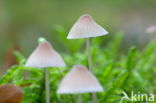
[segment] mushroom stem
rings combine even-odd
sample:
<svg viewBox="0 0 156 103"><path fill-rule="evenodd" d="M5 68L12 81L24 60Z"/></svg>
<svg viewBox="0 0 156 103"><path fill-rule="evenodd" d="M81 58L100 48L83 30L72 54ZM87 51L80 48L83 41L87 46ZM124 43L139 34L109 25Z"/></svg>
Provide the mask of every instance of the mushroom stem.
<svg viewBox="0 0 156 103"><path fill-rule="evenodd" d="M49 73L48 68L45 68L45 82L46 94L46 103L50 103L50 93L49 80Z"/></svg>
<svg viewBox="0 0 156 103"><path fill-rule="evenodd" d="M154 45L156 42L156 36L155 38L156 32L153 32L153 34L152 38ZM156 48L154 48L154 53L156 53Z"/></svg>
<svg viewBox="0 0 156 103"><path fill-rule="evenodd" d="M155 42L155 35L156 33L154 31L152 36L153 42Z"/></svg>
<svg viewBox="0 0 156 103"><path fill-rule="evenodd" d="M77 103L82 103L82 95L80 94L78 94L77 101Z"/></svg>
<svg viewBox="0 0 156 103"><path fill-rule="evenodd" d="M97 97L96 93L92 93L93 103L99 103L97 101Z"/></svg>
<svg viewBox="0 0 156 103"><path fill-rule="evenodd" d="M24 71L24 79L28 79L28 78L30 74L30 72L28 71Z"/></svg>
<svg viewBox="0 0 156 103"><path fill-rule="evenodd" d="M90 38L86 38L86 45L87 49L88 59L89 70L93 72L93 68L91 67L93 67L92 60L91 51L90 42Z"/></svg>
<svg viewBox="0 0 156 103"><path fill-rule="evenodd" d="M88 56L88 61L89 69L92 73L93 71L93 66L92 62L91 49L90 42L90 38L86 38L86 44ZM97 103L97 98L96 93L92 93L92 98L94 103Z"/></svg>

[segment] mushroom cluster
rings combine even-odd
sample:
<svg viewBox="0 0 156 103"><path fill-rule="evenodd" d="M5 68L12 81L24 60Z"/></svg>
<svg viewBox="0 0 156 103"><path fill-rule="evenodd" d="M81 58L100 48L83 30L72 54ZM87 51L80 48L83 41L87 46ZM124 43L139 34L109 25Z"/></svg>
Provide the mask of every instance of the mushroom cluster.
<svg viewBox="0 0 156 103"><path fill-rule="evenodd" d="M79 95L78 99L78 103L82 103L82 99L81 94L84 93L93 93L93 97L94 103L98 102L97 101L96 94L94 93L98 92L102 92L103 90L103 86L102 86L94 75L93 72L93 67L91 55L90 39L91 37L95 37L105 35L108 33L105 29L96 23L90 15L86 14L82 16L78 19L78 20L73 26L70 31L67 38L70 39L78 39L85 38L86 42L87 49L88 55L88 68L82 65L78 65L74 66L73 67L70 71L62 80L58 88L57 93L60 94L77 94ZM48 41L43 38L39 38L39 43L37 47L32 53L27 60L26 64L24 65L27 67L39 68L43 68L45 71L45 85L46 97L45 101L46 103L50 103L50 94L49 75L49 67L62 67L66 66L63 59L62 58L54 49Z"/></svg>
<svg viewBox="0 0 156 103"><path fill-rule="evenodd" d="M70 31L67 38L70 39L78 39L85 38L86 40L86 45L88 56L88 62L89 70L93 72L94 72L92 61L91 49L90 42L91 40L90 39L91 37L95 37L102 36L108 34L108 33L104 28L97 24L91 16L87 14L83 15L82 15L73 26ZM93 99L94 103L97 103L97 100L96 93L93 93Z"/></svg>

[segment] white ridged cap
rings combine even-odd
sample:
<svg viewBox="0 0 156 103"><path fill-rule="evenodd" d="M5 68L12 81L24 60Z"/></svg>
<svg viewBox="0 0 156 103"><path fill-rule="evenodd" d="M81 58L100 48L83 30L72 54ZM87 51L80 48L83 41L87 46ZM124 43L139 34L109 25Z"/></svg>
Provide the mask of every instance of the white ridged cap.
<svg viewBox="0 0 156 103"><path fill-rule="evenodd" d="M105 29L96 23L90 15L86 14L84 16L83 14L73 26L70 31L67 38L70 39L75 39L84 38L95 37L105 35L108 33Z"/></svg>
<svg viewBox="0 0 156 103"><path fill-rule="evenodd" d="M26 67L36 67L40 68L51 67L61 67L65 66L65 64L63 60L60 55L56 52L48 41L43 41L41 42L40 42L38 46L34 51L29 57L26 63Z"/></svg>
<svg viewBox="0 0 156 103"><path fill-rule="evenodd" d="M77 65L75 66L74 66L70 72L65 76L61 82L57 91L58 94L68 94L81 93L96 92L102 92L103 90L102 86L100 84L94 75L85 67L81 65Z"/></svg>

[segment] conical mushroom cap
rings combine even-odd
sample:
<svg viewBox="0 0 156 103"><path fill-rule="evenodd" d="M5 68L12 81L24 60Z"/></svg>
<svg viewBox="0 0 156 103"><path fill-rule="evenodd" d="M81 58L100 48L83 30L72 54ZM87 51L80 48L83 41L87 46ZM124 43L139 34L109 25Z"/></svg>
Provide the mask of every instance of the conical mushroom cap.
<svg viewBox="0 0 156 103"><path fill-rule="evenodd" d="M84 16L83 14L73 26L70 31L67 38L70 39L75 39L84 38L95 37L105 35L108 33L105 29L96 23L90 15L86 14Z"/></svg>
<svg viewBox="0 0 156 103"><path fill-rule="evenodd" d="M20 88L14 85L10 84L5 84L7 85L1 85L0 88L0 103L21 103L22 102L23 94L20 89Z"/></svg>
<svg viewBox="0 0 156 103"><path fill-rule="evenodd" d="M74 66L72 70L64 77L59 86L57 93L60 94L69 94L80 93L95 92L99 92L103 91L103 88L102 87L94 75L85 67L81 65L77 65L75 66Z"/></svg>
<svg viewBox="0 0 156 103"><path fill-rule="evenodd" d="M48 41L46 41L39 43L39 45L38 46L30 56L27 61L26 64L27 67L36 67L40 68L49 67L61 67L65 66L65 64L63 60L59 54L54 50Z"/></svg>

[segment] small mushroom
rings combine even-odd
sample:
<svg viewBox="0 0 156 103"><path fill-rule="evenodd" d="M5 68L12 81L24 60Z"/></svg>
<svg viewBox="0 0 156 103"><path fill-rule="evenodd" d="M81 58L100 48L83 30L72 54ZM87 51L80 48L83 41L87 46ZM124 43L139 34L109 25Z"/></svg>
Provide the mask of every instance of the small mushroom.
<svg viewBox="0 0 156 103"><path fill-rule="evenodd" d="M82 15L73 26L70 31L67 38L70 39L77 39L86 38L86 44L88 55L88 59L89 69L92 70L92 63L91 56L90 43L90 39L91 37L95 37L105 35L109 33L102 27L96 23L90 15L86 14L84 15Z"/></svg>
<svg viewBox="0 0 156 103"><path fill-rule="evenodd" d="M7 84L3 85L0 85L0 103L22 103L23 94L20 89L20 88L12 84Z"/></svg>
<svg viewBox="0 0 156 103"><path fill-rule="evenodd" d="M146 32L152 34L156 33L156 25L153 25L149 27L146 29Z"/></svg>
<svg viewBox="0 0 156 103"><path fill-rule="evenodd" d="M85 66L81 65L77 65L73 67L69 73L65 76L61 82L57 91L58 94L74 94L89 93L102 92L103 90L102 86L100 84L96 78ZM81 100L78 100L79 102L80 103Z"/></svg>
<svg viewBox="0 0 156 103"><path fill-rule="evenodd" d="M27 61L25 66L30 67L46 68L49 67L64 67L65 65L64 61L63 60L60 55L56 52L48 41L44 40L42 39L44 38L40 38L39 41L40 41L38 46L37 47L29 57Z"/></svg>
<svg viewBox="0 0 156 103"><path fill-rule="evenodd" d="M49 74L48 67L61 67L65 66L65 64L63 60L59 54L54 50L50 43L43 38L40 38L39 40L39 44L32 54L29 57L27 61L25 66L27 67L31 67L44 68L45 70L45 79L46 95L46 103L50 103L50 96L49 92L50 94L49 79Z"/></svg>
<svg viewBox="0 0 156 103"><path fill-rule="evenodd" d="M153 42L156 42L155 40L156 38L155 39L156 33L156 25L151 25L153 26L149 26L146 30L147 33L152 34L152 38Z"/></svg>
<svg viewBox="0 0 156 103"><path fill-rule="evenodd" d="M100 36L105 35L108 33L105 29L96 23L90 15L86 14L84 15L82 15L73 26L70 31L67 38L70 39L74 39L87 38Z"/></svg>

